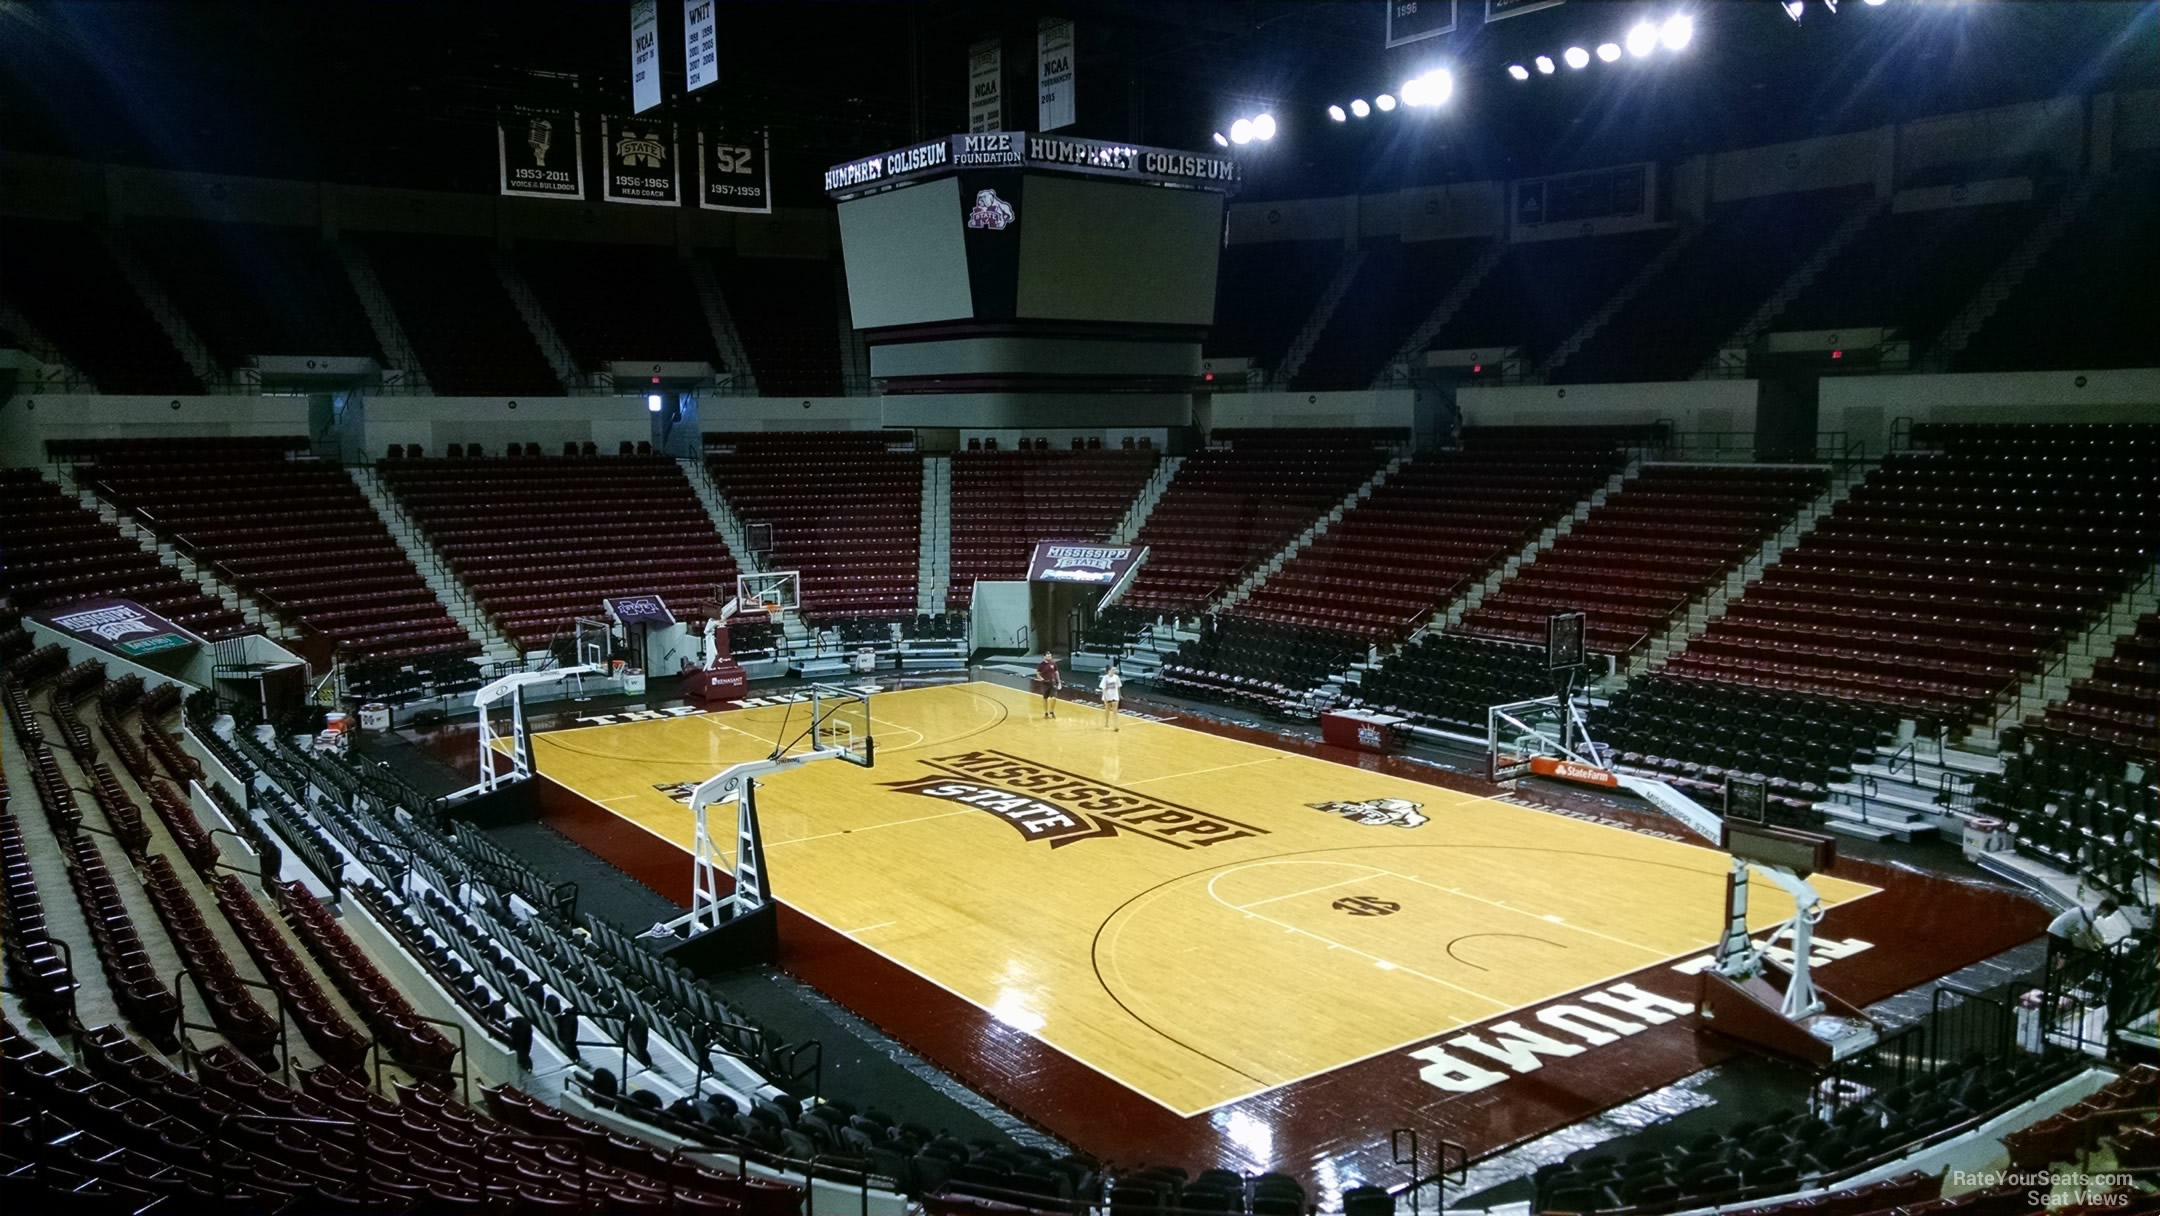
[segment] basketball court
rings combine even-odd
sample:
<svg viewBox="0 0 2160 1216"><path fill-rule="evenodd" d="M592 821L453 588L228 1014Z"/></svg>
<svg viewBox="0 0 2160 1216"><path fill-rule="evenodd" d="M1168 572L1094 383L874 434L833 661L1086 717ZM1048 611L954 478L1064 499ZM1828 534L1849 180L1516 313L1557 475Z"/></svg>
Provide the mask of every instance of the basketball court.
<svg viewBox="0 0 2160 1216"><path fill-rule="evenodd" d="M1191 1116L1707 949L1718 932L1729 860L1723 853L1130 715L1112 732L1096 706L1065 702L1045 721L1039 696L980 681L876 694L858 733L876 736L875 767L819 763L763 780L758 797L770 890L785 905L1178 1115ZM805 706L773 705L559 730L531 737L538 771L680 852L687 878L692 836L688 789L731 764L764 757L808 726ZM1849 904L1876 888L1817 875L1825 904ZM1791 911L1760 900L1752 927L1767 930Z"/></svg>

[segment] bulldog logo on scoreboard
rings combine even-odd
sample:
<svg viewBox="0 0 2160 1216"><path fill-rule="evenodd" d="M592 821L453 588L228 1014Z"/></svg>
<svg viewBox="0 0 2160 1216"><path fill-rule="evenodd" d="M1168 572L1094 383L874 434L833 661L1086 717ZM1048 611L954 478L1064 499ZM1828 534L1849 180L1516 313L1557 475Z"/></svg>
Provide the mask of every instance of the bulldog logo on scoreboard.
<svg viewBox="0 0 2160 1216"><path fill-rule="evenodd" d="M985 189L977 192L966 222L968 228L1003 231L1016 221L1015 207L1000 197L994 189Z"/></svg>
<svg viewBox="0 0 2160 1216"><path fill-rule="evenodd" d="M1309 808L1337 815L1352 822L1369 826L1391 826L1405 828L1416 828L1428 822L1428 818L1421 813L1422 804L1398 798L1376 798L1360 801L1337 801L1306 804Z"/></svg>
<svg viewBox="0 0 2160 1216"><path fill-rule="evenodd" d="M1179 848L1189 849L1267 835L1266 830L1002 752L978 750L920 761L937 774L883 784L888 789L947 801L993 814L1031 841L1045 841L1053 850L1078 841L1132 835Z"/></svg>

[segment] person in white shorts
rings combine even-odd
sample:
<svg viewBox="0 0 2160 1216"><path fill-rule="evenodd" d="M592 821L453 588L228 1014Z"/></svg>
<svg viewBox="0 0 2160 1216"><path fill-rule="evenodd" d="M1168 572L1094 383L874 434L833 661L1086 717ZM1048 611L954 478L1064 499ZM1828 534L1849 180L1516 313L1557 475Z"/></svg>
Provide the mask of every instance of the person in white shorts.
<svg viewBox="0 0 2160 1216"><path fill-rule="evenodd" d="M1122 678L1115 661L1105 670L1100 681L1100 695L1105 712L1105 724L1115 730L1120 729L1117 717L1122 685Z"/></svg>

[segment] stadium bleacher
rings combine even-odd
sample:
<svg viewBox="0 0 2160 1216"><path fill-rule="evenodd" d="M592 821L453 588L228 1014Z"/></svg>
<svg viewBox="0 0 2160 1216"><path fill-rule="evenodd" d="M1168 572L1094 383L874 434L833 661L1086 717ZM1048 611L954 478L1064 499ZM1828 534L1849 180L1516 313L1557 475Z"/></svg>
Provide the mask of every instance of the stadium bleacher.
<svg viewBox="0 0 2160 1216"><path fill-rule="evenodd" d="M1778 330L1809 330L1880 326L1897 330L1919 350L1925 348L2042 216L2046 203L2038 200L1904 212L1886 211L1875 218L1776 319Z"/></svg>
<svg viewBox="0 0 2160 1216"><path fill-rule="evenodd" d="M603 372L611 362L687 361L708 363L717 370L725 370L684 259L673 248L575 244L564 242L525 242L516 248L514 261L582 369Z"/></svg>
<svg viewBox="0 0 2160 1216"><path fill-rule="evenodd" d="M1287 348L1311 310L1312 305L1345 256L1340 241L1289 241L1261 243L1230 243L1224 248L1218 269L1216 317L1202 348L1207 355L1250 359L1256 367L1269 372L1279 366Z"/></svg>
<svg viewBox="0 0 2160 1216"><path fill-rule="evenodd" d="M154 556L32 469L0 469L0 549L7 557L0 569L0 587L19 608L60 607L75 600L102 597L129 598L213 641L244 630L243 617Z"/></svg>
<svg viewBox="0 0 2160 1216"><path fill-rule="evenodd" d="M1489 245L1484 239L1420 242L1381 242L1362 251L1364 260L1290 384L1293 389L1353 389L1371 386L1414 329L1452 289ZM1271 284L1269 294L1282 289Z"/></svg>
<svg viewBox="0 0 2160 1216"><path fill-rule="evenodd" d="M475 598L522 650L539 648L570 631L578 617L597 618L604 598L634 594L660 594L680 620L695 616L701 604L723 588L732 596L737 565L676 462L666 457L596 456L383 461L376 470Z"/></svg>
<svg viewBox="0 0 2160 1216"><path fill-rule="evenodd" d="M316 230L253 224L146 221L130 224L125 236L194 330L225 368L248 366L260 355L384 357L336 252Z"/></svg>
<svg viewBox="0 0 2160 1216"><path fill-rule="evenodd" d="M706 433L706 462L723 495L745 525L771 524L775 549L765 569L800 572L802 617L811 621L912 617L917 606L923 464L910 443L897 448L894 436L882 431L840 432Z"/></svg>
<svg viewBox="0 0 2160 1216"><path fill-rule="evenodd" d="M1035 543L1057 540L1100 542L1108 539L1158 465L1154 450L1029 451L964 451L953 455L950 493L951 571L947 602L949 609L965 609L976 579L1025 579L1030 554Z"/></svg>
<svg viewBox="0 0 2160 1216"><path fill-rule="evenodd" d="M205 388L104 245L102 233L86 224L9 216L5 239L0 241L0 277L9 299L61 353L105 393L201 393Z"/></svg>
<svg viewBox="0 0 2160 1216"><path fill-rule="evenodd" d="M565 390L500 280L493 260L499 255L490 242L456 237L370 234L358 239L433 389L440 394L507 397L564 395Z"/></svg>
<svg viewBox="0 0 2160 1216"><path fill-rule="evenodd" d="M711 264L750 361L760 392L775 397L836 396L844 391L839 333L839 286L832 262L825 259L767 258L730 256L711 258Z"/></svg>
<svg viewBox="0 0 2160 1216"><path fill-rule="evenodd" d="M1539 363L1676 237L1668 228L1606 236L1582 236L1515 243L1428 343L1428 350L1518 347L1526 364Z"/></svg>
<svg viewBox="0 0 2160 1216"><path fill-rule="evenodd" d="M1218 431L1208 450L1188 456L1135 539L1152 554L1122 602L1126 607L1164 616L1196 612L1385 466L1394 436L1336 432Z"/></svg>

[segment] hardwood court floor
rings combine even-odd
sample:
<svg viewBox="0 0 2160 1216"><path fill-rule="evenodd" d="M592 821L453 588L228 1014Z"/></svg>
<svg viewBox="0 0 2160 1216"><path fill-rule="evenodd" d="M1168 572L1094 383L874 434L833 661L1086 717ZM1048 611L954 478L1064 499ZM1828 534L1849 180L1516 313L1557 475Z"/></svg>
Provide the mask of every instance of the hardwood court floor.
<svg viewBox="0 0 2160 1216"><path fill-rule="evenodd" d="M1721 918L1726 860L1716 852L1170 725L1128 718L1112 733L1097 708L1065 703L1054 721L1040 718L1039 697L976 682L875 695L876 768L825 761L766 780L758 796L772 890L787 905L1185 1117L1705 949ZM679 848L687 871L692 822L669 788L769 752L785 718L799 734L808 708L775 706L557 731L532 738L538 771ZM1758 931L1790 914L1790 905L1763 881L1751 917ZM1822 876L1813 880L1828 904L1851 902L1876 888Z"/></svg>

